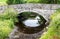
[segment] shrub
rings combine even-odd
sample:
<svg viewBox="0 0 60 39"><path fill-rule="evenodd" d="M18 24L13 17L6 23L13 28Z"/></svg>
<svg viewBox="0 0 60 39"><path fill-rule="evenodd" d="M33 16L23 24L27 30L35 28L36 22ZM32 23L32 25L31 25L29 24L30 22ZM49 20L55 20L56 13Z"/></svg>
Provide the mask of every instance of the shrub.
<svg viewBox="0 0 60 39"><path fill-rule="evenodd" d="M10 21L11 20L3 20L5 21L0 21L0 39L6 39L7 38L9 33L12 31L11 26L12 25Z"/></svg>
<svg viewBox="0 0 60 39"><path fill-rule="evenodd" d="M45 33L47 34L42 35L40 39L60 39L60 9L58 9L51 17L51 21L47 32Z"/></svg>
<svg viewBox="0 0 60 39"><path fill-rule="evenodd" d="M7 8L9 9L6 9L4 13L0 14L0 39L6 39L14 27L14 22L18 19L16 18L17 14L15 10L11 8ZM9 12L9 10L10 10L10 11Z"/></svg>

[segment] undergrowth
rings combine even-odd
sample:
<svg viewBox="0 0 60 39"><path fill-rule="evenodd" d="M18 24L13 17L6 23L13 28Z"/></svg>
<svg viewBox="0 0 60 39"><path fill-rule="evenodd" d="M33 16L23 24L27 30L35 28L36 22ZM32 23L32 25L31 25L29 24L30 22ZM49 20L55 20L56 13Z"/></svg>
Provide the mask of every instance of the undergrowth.
<svg viewBox="0 0 60 39"><path fill-rule="evenodd" d="M14 22L17 21L16 15L17 17L17 12L13 9L11 8L9 8L5 10L5 12L0 14L0 39L4 39L8 38L9 34L10 34L14 27Z"/></svg>
<svg viewBox="0 0 60 39"><path fill-rule="evenodd" d="M60 39L60 9L56 9L58 10L52 15L51 16L51 21L48 27L48 31L43 35L42 35L40 39Z"/></svg>

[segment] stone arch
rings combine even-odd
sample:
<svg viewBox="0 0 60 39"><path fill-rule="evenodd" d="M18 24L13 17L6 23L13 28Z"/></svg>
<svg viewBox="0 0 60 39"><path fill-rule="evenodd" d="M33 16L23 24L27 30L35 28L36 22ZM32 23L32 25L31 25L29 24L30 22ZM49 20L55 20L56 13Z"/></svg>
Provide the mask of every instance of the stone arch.
<svg viewBox="0 0 60 39"><path fill-rule="evenodd" d="M17 13L19 14L23 12L32 12L36 13L40 15L48 22L49 20L47 18L47 14L41 11L40 12L40 8L39 10L35 9L36 10L32 9L34 10L22 10L22 9Z"/></svg>

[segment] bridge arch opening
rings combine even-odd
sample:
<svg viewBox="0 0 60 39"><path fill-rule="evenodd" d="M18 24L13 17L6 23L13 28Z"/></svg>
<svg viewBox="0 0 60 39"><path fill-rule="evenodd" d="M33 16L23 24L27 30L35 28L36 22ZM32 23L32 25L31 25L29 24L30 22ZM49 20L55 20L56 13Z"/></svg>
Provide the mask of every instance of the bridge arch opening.
<svg viewBox="0 0 60 39"><path fill-rule="evenodd" d="M19 22L14 24L19 28L19 31L26 34L30 34L37 33L43 30L46 26L45 27L46 20L43 16L37 13L33 12L23 12L19 13L17 17L18 21Z"/></svg>

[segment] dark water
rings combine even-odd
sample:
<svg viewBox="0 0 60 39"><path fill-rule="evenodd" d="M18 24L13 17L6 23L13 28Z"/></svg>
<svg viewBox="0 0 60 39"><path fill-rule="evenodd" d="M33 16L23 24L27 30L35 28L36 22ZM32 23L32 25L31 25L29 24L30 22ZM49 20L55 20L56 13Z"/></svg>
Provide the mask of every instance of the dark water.
<svg viewBox="0 0 60 39"><path fill-rule="evenodd" d="M44 17L36 13L30 12L24 12L20 14L17 16L19 22L15 23L16 26L19 27L19 31L23 32L21 33L31 34L39 32L42 30L43 30L43 28L47 26L45 26L46 20L43 18Z"/></svg>

